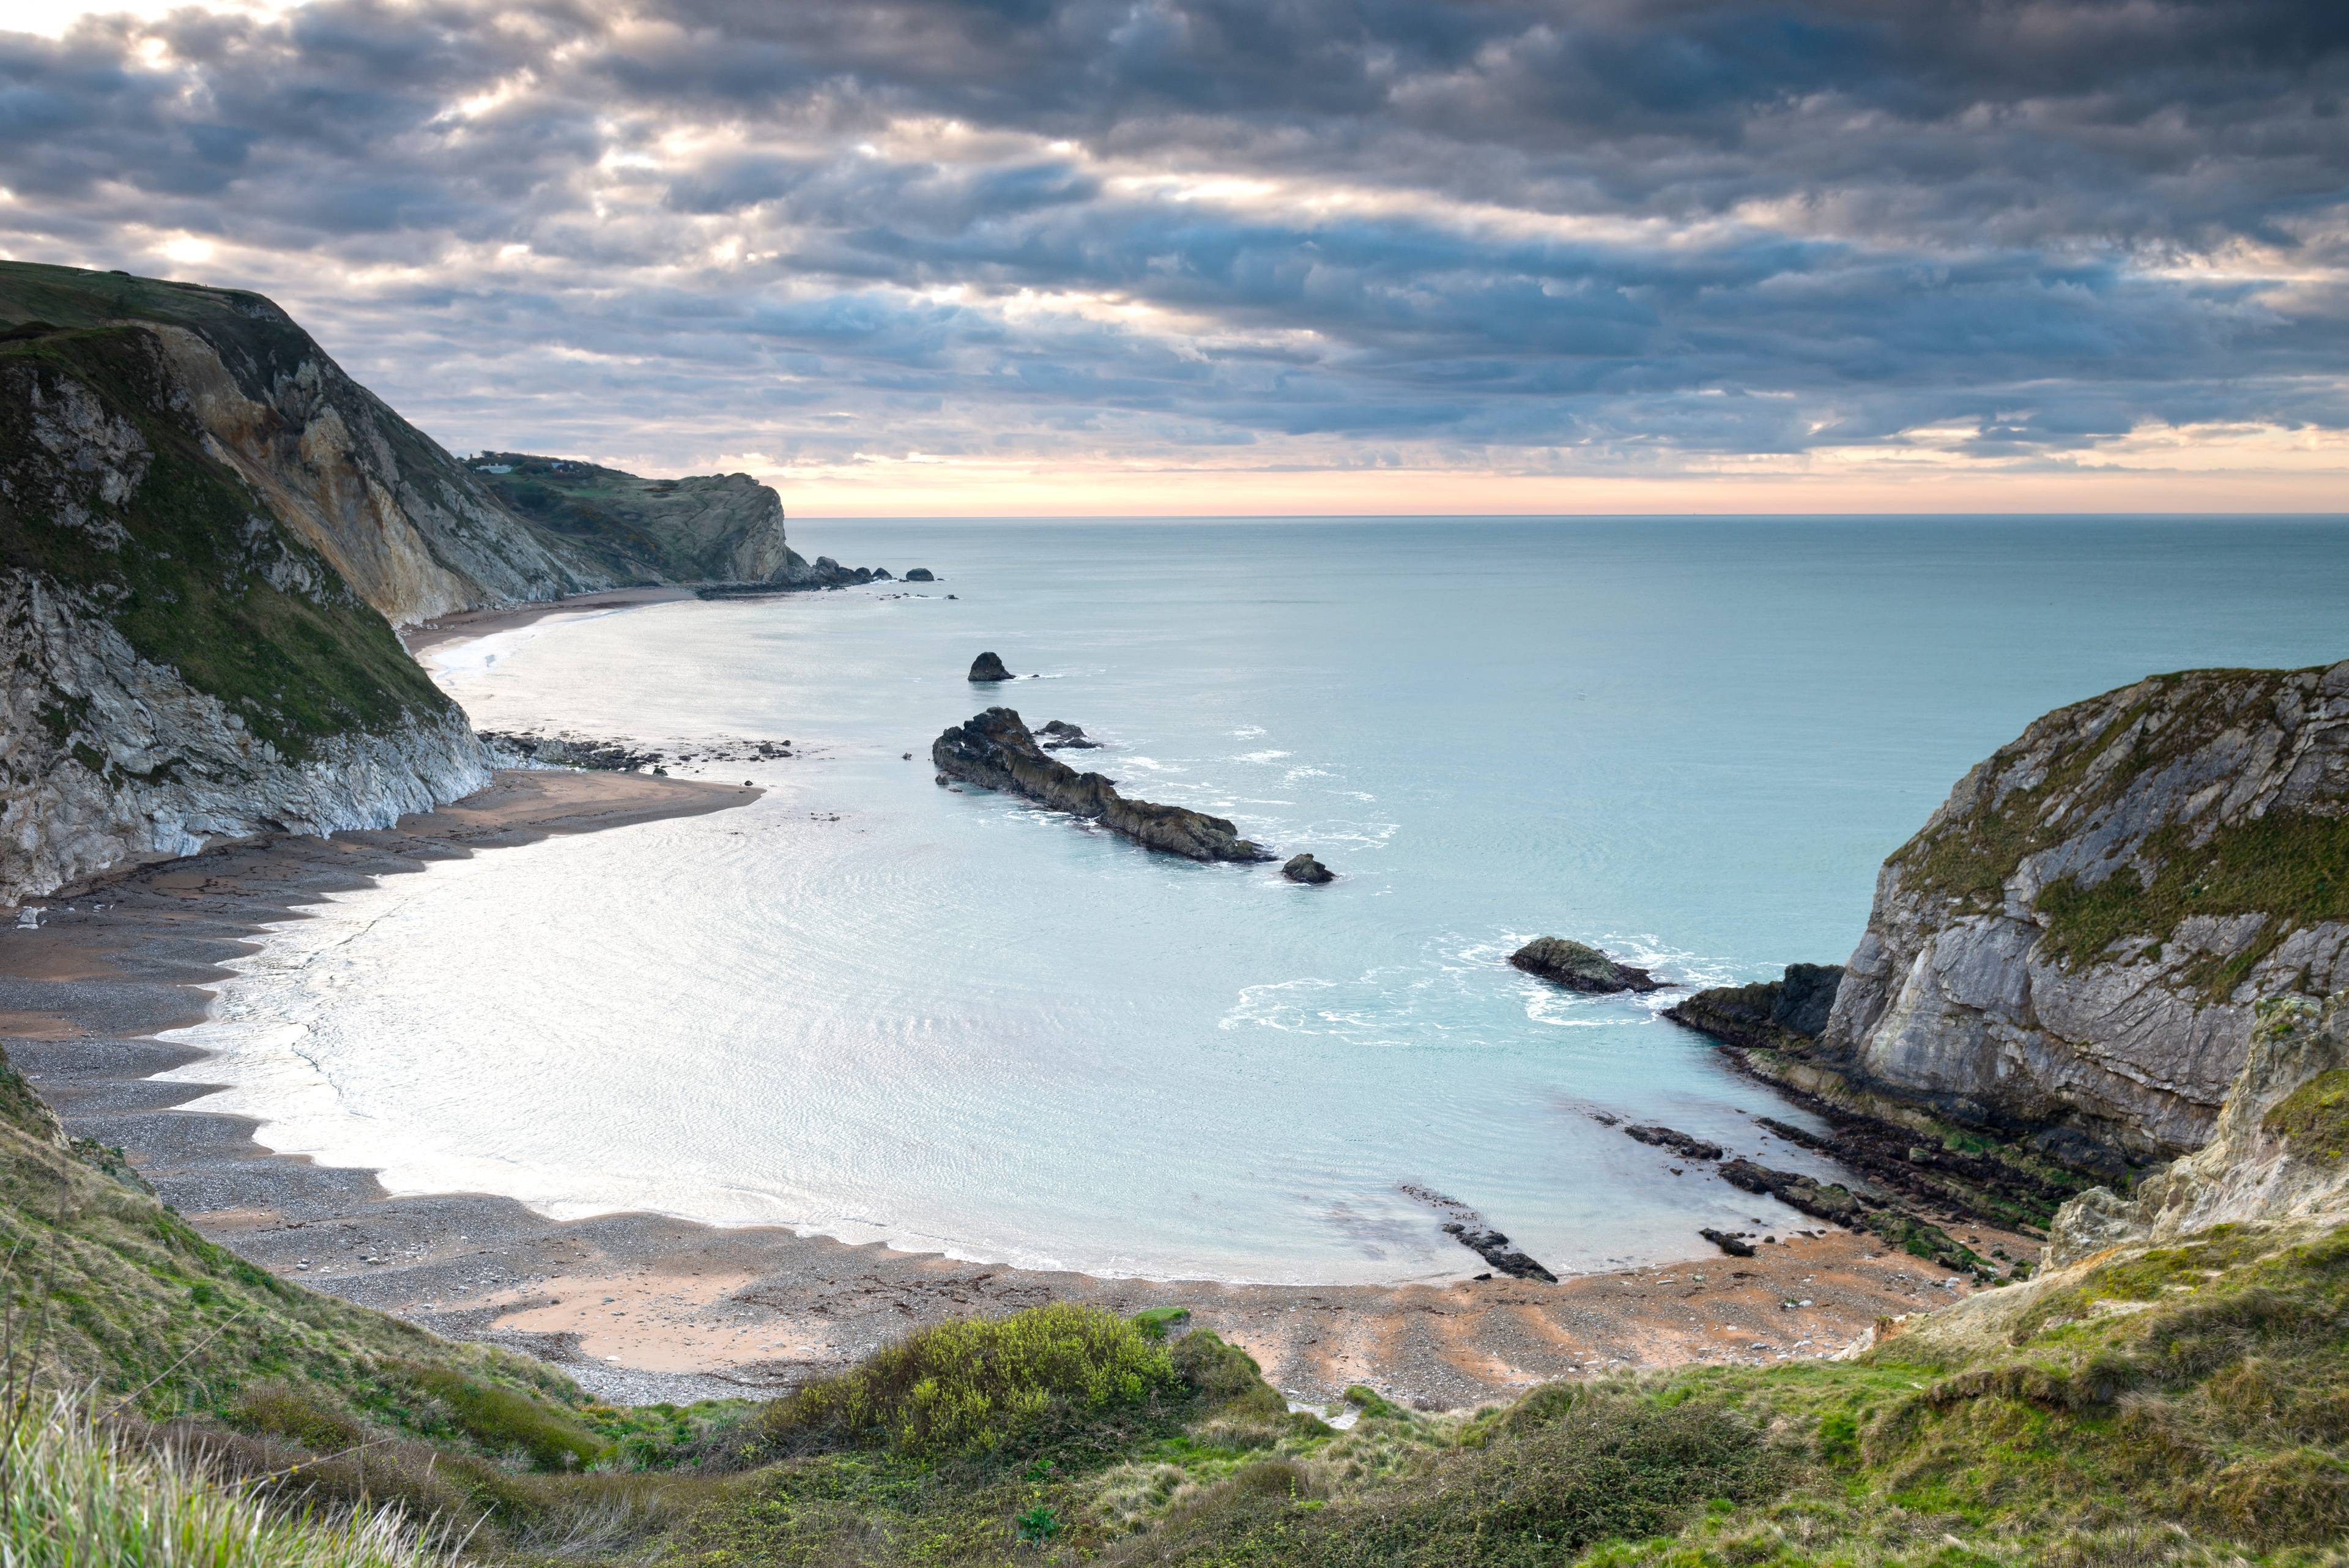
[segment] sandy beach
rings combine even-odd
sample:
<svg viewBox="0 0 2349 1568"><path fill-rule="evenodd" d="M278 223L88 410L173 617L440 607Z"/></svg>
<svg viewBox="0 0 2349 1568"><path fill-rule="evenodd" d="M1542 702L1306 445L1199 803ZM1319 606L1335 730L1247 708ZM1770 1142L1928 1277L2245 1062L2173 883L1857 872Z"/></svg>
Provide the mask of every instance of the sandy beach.
<svg viewBox="0 0 2349 1568"><path fill-rule="evenodd" d="M1172 1304L1247 1348L1293 1399L1324 1405L1355 1381L1432 1409L1475 1404L1559 1376L1695 1361L1754 1362L1833 1354L1878 1318L1939 1304L1970 1288L1930 1266L1838 1230L1785 1232L1749 1260L1716 1257L1548 1284L1506 1278L1401 1286L1309 1287L1108 1279L974 1263L760 1228L718 1229L660 1215L621 1214L557 1224L507 1199L467 1194L393 1197L368 1173L273 1154L253 1140L251 1120L180 1110L206 1085L152 1079L200 1054L157 1034L201 1020L224 962L320 898L452 856L502 852L547 837L722 809L757 796L750 788L624 774L504 772L483 793L384 831L248 841L120 873L46 900L36 925L9 927L0 943L0 1040L75 1132L123 1147L155 1187L209 1236L281 1274L459 1336L501 1342L554 1360L607 1398L642 1400L776 1392L839 1366L909 1329L955 1316L1076 1299L1123 1313ZM2023 1240L1960 1224L1959 1234L2020 1251Z"/></svg>

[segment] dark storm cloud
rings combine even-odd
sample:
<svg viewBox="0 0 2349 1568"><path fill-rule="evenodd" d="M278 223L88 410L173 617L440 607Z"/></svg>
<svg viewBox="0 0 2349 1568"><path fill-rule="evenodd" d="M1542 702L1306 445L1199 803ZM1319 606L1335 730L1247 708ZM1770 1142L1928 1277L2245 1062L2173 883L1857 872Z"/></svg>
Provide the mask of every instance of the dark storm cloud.
<svg viewBox="0 0 2349 1568"><path fill-rule="evenodd" d="M2343 428L2349 272L2349 8L2288 0L2039 0L2039 4L1610 0L1578 5L1380 0L870 0L863 5L319 0L274 22L183 10L157 24L92 18L58 41L0 34L0 235L16 254L135 260L171 235L201 237L322 322L344 355L456 440L521 443L582 428L557 406L608 397L616 423L652 403L727 451L1143 451L1322 436L1416 441L1464 454L1555 449L1601 462L1891 444L1930 428L1982 457L2061 456L2158 424Z"/></svg>

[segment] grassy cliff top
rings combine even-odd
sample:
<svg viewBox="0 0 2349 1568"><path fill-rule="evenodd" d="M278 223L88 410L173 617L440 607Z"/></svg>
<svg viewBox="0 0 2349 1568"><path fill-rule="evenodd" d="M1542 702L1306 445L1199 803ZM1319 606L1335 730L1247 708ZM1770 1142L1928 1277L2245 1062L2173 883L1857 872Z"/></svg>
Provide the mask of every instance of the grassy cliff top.
<svg viewBox="0 0 2349 1568"><path fill-rule="evenodd" d="M737 577L736 552L740 544L772 530L775 563L780 565L782 509L775 492L744 473L650 479L585 462L512 452L481 452L467 463L474 476L512 512L618 570L652 570L669 581L727 581Z"/></svg>
<svg viewBox="0 0 2349 1568"><path fill-rule="evenodd" d="M2290 930L2349 919L2349 757L2324 715L2349 696L2328 691L2342 666L2293 670L2211 670L2163 674L2049 713L1969 774L1923 830L1889 858L1903 893L1966 913L1996 909L2028 861L2035 863L2034 908L2047 927L2049 950L2075 965L2095 960L2123 937L2166 941L2189 916L2266 915L2265 940L2205 980L2223 994Z"/></svg>

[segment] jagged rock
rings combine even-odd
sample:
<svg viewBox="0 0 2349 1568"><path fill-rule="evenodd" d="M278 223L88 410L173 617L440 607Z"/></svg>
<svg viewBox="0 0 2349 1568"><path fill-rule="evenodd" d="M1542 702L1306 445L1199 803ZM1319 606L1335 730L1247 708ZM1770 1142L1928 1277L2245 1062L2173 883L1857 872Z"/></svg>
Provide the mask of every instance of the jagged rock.
<svg viewBox="0 0 2349 1568"><path fill-rule="evenodd" d="M1649 992L1661 988L1648 971L1611 961L1602 951L1579 942L1550 936L1535 939L1511 955L1508 961L1515 967L1574 991L1596 993L1629 992Z"/></svg>
<svg viewBox="0 0 2349 1568"><path fill-rule="evenodd" d="M1309 853L1300 853L1285 863L1282 867L1282 875L1291 881L1311 885L1325 884L1334 880L1334 874Z"/></svg>
<svg viewBox="0 0 2349 1568"><path fill-rule="evenodd" d="M995 652L987 651L981 653L973 662L967 679L975 683L1007 681L1017 679Z"/></svg>
<svg viewBox="0 0 2349 1568"><path fill-rule="evenodd" d="M1886 861L1865 935L1850 960L1820 1043L1820 1059L1857 1085L1969 1123L2011 1132L2065 1132L2132 1158L2162 1158L2202 1146L2249 1049L2255 1000L2289 993L2321 997L2349 987L2349 925L2331 911L2323 877L2273 876L2266 867L2325 862L2349 809L2349 663L2295 671L2208 670L2154 678L2047 715L1966 775L1919 835Z"/></svg>
<svg viewBox="0 0 2349 1568"><path fill-rule="evenodd" d="M1754 1247L1739 1236L1710 1228L1702 1228L1698 1232L1702 1238L1713 1243L1726 1254L1733 1257L1750 1258L1756 1255Z"/></svg>
<svg viewBox="0 0 2349 1568"><path fill-rule="evenodd" d="M1100 749L1100 743L1086 737L1081 727L1055 719L1044 724L1035 733L1045 738L1040 742L1045 750L1082 749Z"/></svg>
<svg viewBox="0 0 2349 1568"><path fill-rule="evenodd" d="M1049 807L1094 821L1146 846L1200 861L1257 861L1270 857L1259 846L1240 837L1233 822L1186 808L1124 799L1107 778L1097 773L1079 773L1041 750L1016 711L997 706L945 732L932 744L931 758L941 774L1027 797Z"/></svg>
<svg viewBox="0 0 2349 1568"><path fill-rule="evenodd" d="M909 583L916 582L926 583L933 582L936 580L930 569L923 567L910 568L905 574L903 580Z"/></svg>
<svg viewBox="0 0 2349 1568"><path fill-rule="evenodd" d="M1714 1161L1721 1159L1725 1150L1721 1146L1665 1127L1658 1126L1628 1126L1623 1129L1631 1138L1651 1146L1668 1148L1692 1160Z"/></svg>
<svg viewBox="0 0 2349 1568"><path fill-rule="evenodd" d="M1456 1199L1415 1184L1404 1183L1398 1189L1444 1216L1439 1228L1485 1260L1495 1271L1518 1278L1557 1283L1554 1273L1512 1244L1507 1237L1495 1229L1473 1208Z"/></svg>

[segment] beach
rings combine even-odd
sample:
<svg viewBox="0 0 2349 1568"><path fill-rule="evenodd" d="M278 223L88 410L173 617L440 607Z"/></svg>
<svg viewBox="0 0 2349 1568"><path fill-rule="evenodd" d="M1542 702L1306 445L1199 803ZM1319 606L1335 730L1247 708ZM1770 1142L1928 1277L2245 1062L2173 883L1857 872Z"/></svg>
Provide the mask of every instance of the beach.
<svg viewBox="0 0 2349 1568"><path fill-rule="evenodd" d="M537 841L725 810L757 798L757 789L626 774L504 772L481 794L383 831L254 840L119 873L51 898L0 947L0 1039L73 1132L124 1147L144 1177L206 1235L276 1273L458 1336L502 1343L553 1360L601 1397L626 1401L778 1394L926 1324L1067 1299L1124 1313L1171 1305L1249 1350L1292 1400L1326 1406L1358 1381L1428 1409L1477 1405L1557 1377L1698 1361L1756 1363L1834 1354L1881 1318L1939 1305L1970 1288L1930 1265L1837 1230L1782 1233L1751 1258L1692 1257L1675 1265L1573 1276L1553 1284L1504 1278L1402 1285L1274 1285L1111 1278L978 1263L758 1227L712 1227L657 1214L624 1213L557 1223L505 1197L388 1194L370 1173L274 1154L253 1140L251 1119L179 1110L207 1085L153 1078L201 1054L158 1034L199 1020L229 961L322 898L457 856L527 853ZM1961 1225L1960 1234L2019 1251L2029 1241Z"/></svg>

